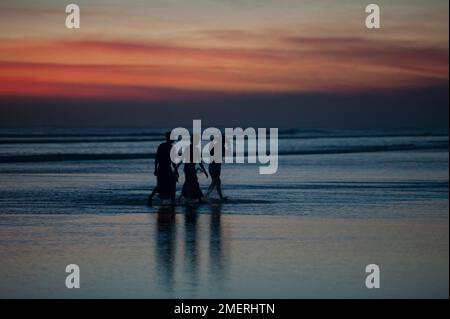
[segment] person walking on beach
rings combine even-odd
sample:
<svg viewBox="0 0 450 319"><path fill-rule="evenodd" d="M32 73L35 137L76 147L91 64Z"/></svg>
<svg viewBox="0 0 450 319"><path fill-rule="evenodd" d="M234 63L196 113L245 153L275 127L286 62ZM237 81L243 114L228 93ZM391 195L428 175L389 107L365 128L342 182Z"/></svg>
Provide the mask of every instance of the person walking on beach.
<svg viewBox="0 0 450 319"><path fill-rule="evenodd" d="M211 183L206 193L206 197L207 199L215 187L219 196L221 200L227 200L227 197L223 196L222 190L221 187L221 181L220 177L221 173L221 162L216 162L213 160L209 165L208 170L210 174L211 178ZM224 157L225 153L225 143L226 141L225 136L222 136L222 143L214 143L211 147L210 153L211 157L214 157L214 151L217 147L221 147L222 151L222 158Z"/></svg>
<svg viewBox="0 0 450 319"><path fill-rule="evenodd" d="M196 200L200 203L203 202L204 196L199 184L197 174L197 164L193 160L193 152L194 152L192 140L190 146L190 163L184 163L183 172L184 170L185 181L182 188L182 192L180 197L184 197L186 199L192 199ZM203 164L204 163L199 163L200 170L205 174L206 178L208 178L208 174ZM178 166L182 164L180 163Z"/></svg>
<svg viewBox="0 0 450 319"><path fill-rule="evenodd" d="M173 205L175 203L176 189L176 183L178 179L178 174L177 167L171 160L170 154L172 146L172 142L170 139L170 131L165 134L166 141L160 144L157 150L155 158L155 167L154 174L157 178L157 185L149 196L148 199L148 205L151 206L152 204L153 197L157 192L160 199L165 200L170 199Z"/></svg>

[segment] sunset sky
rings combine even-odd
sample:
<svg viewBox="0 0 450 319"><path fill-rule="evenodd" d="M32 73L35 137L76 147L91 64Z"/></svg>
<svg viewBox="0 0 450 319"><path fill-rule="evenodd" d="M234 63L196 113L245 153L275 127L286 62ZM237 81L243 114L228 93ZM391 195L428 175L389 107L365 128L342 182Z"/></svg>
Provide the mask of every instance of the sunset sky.
<svg viewBox="0 0 450 319"><path fill-rule="evenodd" d="M11 113L24 107L23 98L32 98L36 104L47 109L51 101L72 101L71 108L76 107L72 100L104 103L113 102L117 111L121 100L125 105L146 103L151 108L187 104L207 99L262 97L266 95L281 97L334 95L360 97L366 94L384 93L395 98L395 94L406 95L410 92L428 95L447 93L444 89L448 84L448 25L448 0L395 0L377 1L381 8L382 30L369 30L365 28L365 6L371 1L299 0L150 0L146 1L90 0L71 1L81 7L81 28L69 30L65 26L65 1L15 1L3 0L0 5L0 104L0 115L20 120L20 115ZM448 99L438 97L438 103L448 103ZM26 101L29 118L32 107Z"/></svg>

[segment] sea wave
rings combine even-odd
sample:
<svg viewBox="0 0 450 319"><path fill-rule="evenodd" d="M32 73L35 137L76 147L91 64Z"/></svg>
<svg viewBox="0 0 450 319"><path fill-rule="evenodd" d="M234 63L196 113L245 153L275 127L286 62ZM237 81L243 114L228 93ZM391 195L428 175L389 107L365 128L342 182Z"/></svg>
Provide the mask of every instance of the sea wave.
<svg viewBox="0 0 450 319"><path fill-rule="evenodd" d="M304 149L284 150L280 150L278 154L281 156L304 155L348 154L353 153L385 152L400 151L425 150L448 150L448 139L441 141L434 141L423 143L390 144L384 145L372 145L368 146L362 145L342 146ZM128 160L139 159L153 159L155 155L152 153L51 153L47 154L19 155L0 155L0 163L18 163L41 162L70 161Z"/></svg>
<svg viewBox="0 0 450 319"><path fill-rule="evenodd" d="M136 129L122 130L85 130L87 129L69 130L58 129L52 130L10 130L0 129L0 144L41 144L64 143L95 143L138 142L146 142L161 141L165 132L171 129L163 129L141 130ZM287 129L279 128L279 139L317 139L361 138L424 137L448 137L448 130L440 129L429 130L413 129L409 130L405 129L394 129L390 130L372 129L359 130L351 129Z"/></svg>

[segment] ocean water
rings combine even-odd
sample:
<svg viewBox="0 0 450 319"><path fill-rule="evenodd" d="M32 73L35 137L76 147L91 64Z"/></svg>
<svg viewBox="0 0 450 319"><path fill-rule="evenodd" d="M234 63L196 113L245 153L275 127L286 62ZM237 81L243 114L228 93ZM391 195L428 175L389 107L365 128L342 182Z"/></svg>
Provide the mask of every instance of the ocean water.
<svg viewBox="0 0 450 319"><path fill-rule="evenodd" d="M324 297L448 297L448 219L449 169L448 130L403 129L381 130L303 129L280 130L278 172L273 175L259 175L259 164L225 164L222 171L223 191L230 201L193 207L175 207L173 219L162 207L146 207L146 197L156 182L153 173L153 155L166 129L78 129L2 130L0 134L0 258L2 265L0 280L0 297L138 297L142 298L187 297L260 297L277 298ZM364 266L371 263L379 263L384 277L382 289L369 290L364 287ZM79 263L82 274L82 289L65 289L65 266L69 263ZM209 180L199 174L200 185L206 190ZM181 176L178 191L184 180Z"/></svg>

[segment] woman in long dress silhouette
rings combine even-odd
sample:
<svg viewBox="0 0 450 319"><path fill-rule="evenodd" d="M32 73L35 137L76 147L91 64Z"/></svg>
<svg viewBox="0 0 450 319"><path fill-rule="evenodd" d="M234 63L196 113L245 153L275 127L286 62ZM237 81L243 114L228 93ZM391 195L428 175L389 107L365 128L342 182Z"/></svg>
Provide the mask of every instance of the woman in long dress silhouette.
<svg viewBox="0 0 450 319"><path fill-rule="evenodd" d="M182 189L181 196L187 199L193 199L197 200L202 203L204 196L199 184L197 174L197 163L194 163L193 158L193 150L194 152L192 141L189 147L190 147L190 163L184 163L184 168L183 168L185 179ZM205 174L206 178L208 178L208 174L203 164L201 161L198 165L201 171Z"/></svg>

